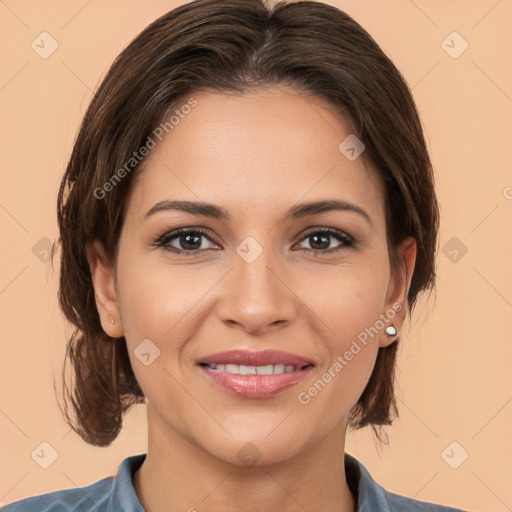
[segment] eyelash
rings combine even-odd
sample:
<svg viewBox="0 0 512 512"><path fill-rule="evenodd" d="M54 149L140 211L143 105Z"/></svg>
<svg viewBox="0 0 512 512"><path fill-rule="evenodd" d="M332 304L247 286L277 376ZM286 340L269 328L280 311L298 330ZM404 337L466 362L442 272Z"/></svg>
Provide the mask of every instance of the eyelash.
<svg viewBox="0 0 512 512"><path fill-rule="evenodd" d="M159 236L153 245L166 251L177 254L187 254L191 256L201 252L218 249L208 249L182 250L169 246L170 241L175 239L182 235L189 234L199 234L207 238L213 243L215 243L210 237L208 232L200 228L182 228L171 232L167 232ZM331 228L313 228L316 229L306 232L299 241L299 243L316 234L326 234L337 239L342 244L335 248L323 250L315 249L301 249L316 255L325 255L345 249L355 248L355 240L342 231Z"/></svg>

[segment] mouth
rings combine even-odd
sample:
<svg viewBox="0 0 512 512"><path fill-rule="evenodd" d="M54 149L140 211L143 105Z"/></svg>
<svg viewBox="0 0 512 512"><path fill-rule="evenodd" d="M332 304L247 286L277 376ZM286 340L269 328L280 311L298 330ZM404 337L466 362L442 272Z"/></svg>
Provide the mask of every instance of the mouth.
<svg viewBox="0 0 512 512"><path fill-rule="evenodd" d="M233 350L204 357L196 363L208 380L221 390L233 395L245 398L267 398L275 395L303 381L311 372L315 365L312 361L294 354L278 351L269 350L259 351Z"/></svg>
<svg viewBox="0 0 512 512"><path fill-rule="evenodd" d="M314 366L311 364L307 364L303 366L297 367L293 365L286 365L281 363L257 366L220 363L218 364L199 363L200 366L219 372L225 372L237 375L277 375L279 374L296 372Z"/></svg>

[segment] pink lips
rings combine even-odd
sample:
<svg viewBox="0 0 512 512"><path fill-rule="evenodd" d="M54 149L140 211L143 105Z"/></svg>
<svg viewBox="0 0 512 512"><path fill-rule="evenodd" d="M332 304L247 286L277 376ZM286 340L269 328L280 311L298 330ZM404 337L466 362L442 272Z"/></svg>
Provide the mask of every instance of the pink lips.
<svg viewBox="0 0 512 512"><path fill-rule="evenodd" d="M279 364L292 365L296 367L302 367L313 363L313 362L294 354L275 350L250 351L246 350L231 350L206 356L197 361L197 363L218 364L233 364L253 366L261 366Z"/></svg>
<svg viewBox="0 0 512 512"><path fill-rule="evenodd" d="M240 350L231 350L206 356L197 361L205 375L210 381L221 389L231 394L246 398L268 398L303 381L311 372L313 368L313 362L300 356L285 352L273 350L254 351ZM254 375L245 375L230 373L212 368L207 365L216 365L218 364L232 364L250 366L263 366L280 364L294 367L294 371L278 374Z"/></svg>

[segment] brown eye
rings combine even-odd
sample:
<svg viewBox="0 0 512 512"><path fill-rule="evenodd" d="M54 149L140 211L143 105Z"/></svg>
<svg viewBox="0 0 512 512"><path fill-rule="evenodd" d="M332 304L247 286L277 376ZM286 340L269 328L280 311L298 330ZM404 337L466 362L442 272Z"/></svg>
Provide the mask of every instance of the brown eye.
<svg viewBox="0 0 512 512"><path fill-rule="evenodd" d="M215 245L204 231L196 229L182 229L166 233L159 237L155 244L157 246L171 252L182 253L193 253L207 250L213 248L208 245L208 240L211 244Z"/></svg>
<svg viewBox="0 0 512 512"><path fill-rule="evenodd" d="M301 244L305 241L309 242L310 248L301 246L303 249L317 253L325 253L334 252L346 248L354 247L354 242L352 238L340 231L331 228L327 229L308 232L302 239ZM339 242L336 246L332 247L333 239L337 240Z"/></svg>

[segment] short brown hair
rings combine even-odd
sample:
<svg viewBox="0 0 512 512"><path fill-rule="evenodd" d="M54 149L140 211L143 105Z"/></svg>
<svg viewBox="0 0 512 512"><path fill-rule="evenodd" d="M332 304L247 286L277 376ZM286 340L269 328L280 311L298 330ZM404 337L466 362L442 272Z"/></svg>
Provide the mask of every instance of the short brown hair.
<svg viewBox="0 0 512 512"><path fill-rule="evenodd" d="M178 104L178 100L200 90L241 93L271 85L286 85L325 99L346 119L350 121L355 134L366 146L363 156L378 172L385 186L386 231L391 264L396 265L396 248L406 237L413 236L417 244L417 259L408 295L409 312L414 305L419 293L434 286L439 216L432 168L418 114L410 90L401 74L368 33L347 14L330 5L309 1L281 2L271 6L260 0L197 0L172 10L149 25L117 57L95 94L82 121L58 195L58 219L61 249L59 301L64 314L75 328L67 344L66 357L73 367L74 381L71 389L67 388L64 369L63 374L66 421L88 444L107 447L120 433L124 413L133 405L144 402L144 395L132 371L125 338L112 339L103 331L95 302L93 285L85 248L95 239L102 243L110 263L115 260L127 196L134 176L142 168L138 164L101 199L96 192L125 164ZM350 410L349 423L353 429L371 425L379 439L382 425L390 424L398 414L394 393L394 376L397 342L379 350L375 367L367 385L355 406ZM68 400L74 410L76 421L68 413Z"/></svg>

